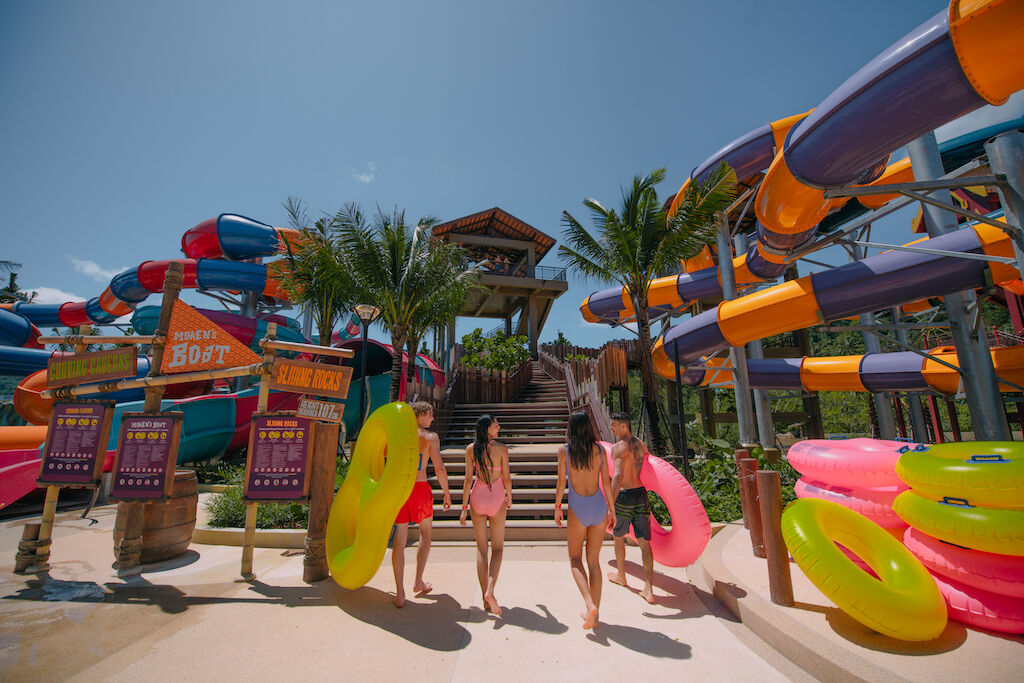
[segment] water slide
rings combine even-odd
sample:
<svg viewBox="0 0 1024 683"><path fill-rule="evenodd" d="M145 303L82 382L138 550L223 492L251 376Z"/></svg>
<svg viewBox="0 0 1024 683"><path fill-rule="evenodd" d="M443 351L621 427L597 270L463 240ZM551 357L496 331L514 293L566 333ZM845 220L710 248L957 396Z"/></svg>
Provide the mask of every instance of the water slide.
<svg viewBox="0 0 1024 683"><path fill-rule="evenodd" d="M952 395L962 391L960 375L950 367L912 352L872 353L845 356L762 359L747 359L749 384L752 389L791 389L811 391L858 391L881 392L906 391L918 392L929 391ZM1016 384L1024 384L1024 346L990 348L994 368L1000 377ZM720 372L712 368L731 368L731 362L725 358L712 358L704 362L709 369L692 370L688 380L695 385L732 386L732 372ZM957 358L953 346L930 349L928 354L955 366ZM1020 390L1000 382L1000 391L1008 393Z"/></svg>
<svg viewBox="0 0 1024 683"><path fill-rule="evenodd" d="M789 118L743 137L693 173L698 180L722 159L740 166L738 177L763 164L769 138L780 152L775 153L754 200L758 242L739 260L737 282L744 283L749 272L760 278L770 271L758 259L778 264L793 250L810 242L836 202L825 198L823 189L912 179L908 160L887 166L888 154L919 136L987 104L1000 105L1024 85L1024 3L956 0L874 59L807 114ZM987 275L996 283L1019 281L1020 273L1008 266L932 255L890 252L731 300L674 326L654 346L655 367L662 376L675 377L675 365L695 365L702 356L760 338L934 296L985 286ZM976 226L918 243L931 249L1007 256L1012 252L1006 234L989 226ZM699 297L680 290L695 280L717 295L720 289L716 272L705 269L701 278L685 274L668 279L648 300L667 309ZM612 321L629 315L630 302L619 288L589 296L580 309L586 319ZM693 384L703 380L703 370L684 372L684 381ZM859 202L885 202L893 197L877 197Z"/></svg>
<svg viewBox="0 0 1024 683"><path fill-rule="evenodd" d="M130 313L151 294L162 291L164 277L171 260L149 261L115 276L101 295L90 300L54 305L19 302L0 307L0 374L26 377L15 392L15 407L24 418L41 426L0 428L0 507L35 489L41 446L52 404L38 395L45 387L45 366L51 352L37 348L38 326L74 326L110 323ZM184 287L236 291L253 291L282 301L286 299L278 284L284 271L279 265L238 262L224 259L251 259L286 252L286 240L297 241L299 232L269 226L238 215L222 214L187 231L181 241L186 258L173 260L184 264ZM246 442L249 418L256 405L255 390L233 394L198 396L211 390L209 381L168 386L162 408L186 412L178 463L207 460ZM279 339L305 341L295 321L276 315L253 320L221 311L208 311L207 315L250 347L265 335L267 322L279 322ZM141 409L142 389L102 395L119 403L115 414ZM136 311L131 322L141 334L152 333L158 313L157 307L143 307ZM271 393L272 409L293 409L298 399L296 395ZM139 357L138 377L149 373L149 358ZM117 426L112 429L110 449L116 448Z"/></svg>

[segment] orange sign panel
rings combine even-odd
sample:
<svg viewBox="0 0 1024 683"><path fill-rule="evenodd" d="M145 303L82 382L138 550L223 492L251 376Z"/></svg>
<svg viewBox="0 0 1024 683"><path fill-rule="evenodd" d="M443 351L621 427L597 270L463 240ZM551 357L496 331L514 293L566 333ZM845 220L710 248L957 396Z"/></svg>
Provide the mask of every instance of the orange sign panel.
<svg viewBox="0 0 1024 683"><path fill-rule="evenodd" d="M262 358L219 326L182 301L175 300L161 367L161 373L172 374L236 367L262 362Z"/></svg>
<svg viewBox="0 0 1024 683"><path fill-rule="evenodd" d="M289 392L339 398L346 398L352 373L352 368L348 367L294 360L276 359L274 365L271 378L270 388Z"/></svg>

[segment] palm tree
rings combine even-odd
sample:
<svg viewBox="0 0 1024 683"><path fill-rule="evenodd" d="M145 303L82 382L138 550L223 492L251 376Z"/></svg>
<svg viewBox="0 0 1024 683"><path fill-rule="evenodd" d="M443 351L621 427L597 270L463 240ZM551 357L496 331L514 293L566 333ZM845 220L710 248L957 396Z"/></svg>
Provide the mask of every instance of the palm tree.
<svg viewBox="0 0 1024 683"><path fill-rule="evenodd" d="M442 278L450 284L435 292L426 305L419 308L409 324L406 348L409 358L409 364L407 370L407 381L413 381L415 373L415 359L420 341L430 327L446 324L461 312L468 297L479 288L479 272L474 268L464 270L458 262L448 262L444 270L450 269L454 272L446 272ZM431 239L431 248L447 248L449 244Z"/></svg>
<svg viewBox="0 0 1024 683"><path fill-rule="evenodd" d="M37 292L25 292L21 290L16 281L18 273L16 271L23 265L12 261L2 260L0 263L0 271L4 271L9 273L9 280L7 286L0 288L0 302L7 303L21 301L29 303L35 298Z"/></svg>
<svg viewBox="0 0 1024 683"><path fill-rule="evenodd" d="M341 247L331 233L329 217L311 222L300 200L290 197L283 205L288 213L290 226L303 232L303 239L295 244L288 242L286 261L289 273L281 279L282 288L287 292L291 301L312 314L317 328L320 344L329 347L335 325L349 310L353 303L351 279L345 266Z"/></svg>
<svg viewBox="0 0 1024 683"><path fill-rule="evenodd" d="M726 209L735 197L736 175L725 163L712 172L704 183L691 182L676 213L669 219L653 187L665 179L665 168L654 170L645 177L635 176L631 190L624 194L620 212L606 208L593 198L582 202L591 212L598 237L594 237L569 212L563 211L566 244L559 246L559 254L571 269L584 277L621 284L630 293L638 329L638 347L645 404L651 427L652 445L658 455L664 455L665 448L657 418L659 397L651 356L652 345L649 316L648 287L655 278L678 269L680 259L692 257L705 245L715 239L715 214Z"/></svg>
<svg viewBox="0 0 1024 683"><path fill-rule="evenodd" d="M381 309L381 322L390 332L393 351L390 400L397 400L401 381L402 352L411 333L422 333L417 322L431 312L445 309L444 301L449 297L455 297L460 289L473 279L473 275L462 268L464 256L460 248L449 243L429 239L427 233L437 219L421 218L414 227L406 223L404 212L396 209L389 215L379 210L370 223L356 204L347 204L333 219L332 226L343 250L347 269L352 276L352 294L363 303L371 303Z"/></svg>

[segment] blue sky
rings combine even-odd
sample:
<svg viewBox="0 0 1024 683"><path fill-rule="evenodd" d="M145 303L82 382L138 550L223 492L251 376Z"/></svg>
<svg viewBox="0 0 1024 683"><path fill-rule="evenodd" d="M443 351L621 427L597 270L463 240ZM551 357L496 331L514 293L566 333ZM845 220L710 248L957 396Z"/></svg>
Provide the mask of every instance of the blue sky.
<svg viewBox="0 0 1024 683"><path fill-rule="evenodd" d="M507 2L203 2L145 3L123 1L57 2L8 1L0 4L0 125L4 142L0 162L0 259L22 262L19 283L50 298L97 296L113 274L146 260L179 257L181 233L210 216L233 211L276 225L286 224L281 204L290 194L306 201L313 213L332 212L348 201L450 220L496 205L559 239L563 209L583 218L581 201L588 196L615 206L631 177L665 165L668 179L658 190L663 197L675 192L691 170L716 149L763 123L811 108L877 53L946 5L939 0L837 2ZM585 324L576 309L583 296L606 285L573 280L550 317L541 340L553 338L560 329L577 344L596 345L625 332ZM880 225L885 239L909 241L909 213ZM459 321L460 334L479 324L489 330L498 321ZM212 308L213 300L192 294L185 300ZM556 265L554 252L542 264Z"/></svg>

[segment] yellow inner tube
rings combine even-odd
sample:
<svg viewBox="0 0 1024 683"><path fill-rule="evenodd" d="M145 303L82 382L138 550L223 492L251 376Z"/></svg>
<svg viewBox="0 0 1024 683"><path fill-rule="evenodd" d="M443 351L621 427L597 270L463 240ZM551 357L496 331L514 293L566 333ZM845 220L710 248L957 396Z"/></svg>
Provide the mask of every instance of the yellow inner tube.
<svg viewBox="0 0 1024 683"><path fill-rule="evenodd" d="M969 506L953 501L944 503L923 498L912 490L901 493L893 502L893 509L906 523L924 533L944 541L972 549L1007 555L1024 556L1024 511Z"/></svg>
<svg viewBox="0 0 1024 683"><path fill-rule="evenodd" d="M411 407L404 403L396 402L381 407L372 413L363 426L352 456L348 473L333 502L328 521L326 535L327 561L334 580L343 587L353 589L360 587L372 578L381 564L395 518L412 491L419 463L417 422Z"/></svg>
<svg viewBox="0 0 1024 683"><path fill-rule="evenodd" d="M896 472L903 481L913 488L918 495L941 502L946 497L959 499L971 505L996 508L1024 510L1024 444L1010 442L982 441L920 446L903 454L897 463Z"/></svg>
<svg viewBox="0 0 1024 683"><path fill-rule="evenodd" d="M793 501L782 514L782 536L794 560L811 582L838 607L854 619L877 632L905 641L926 641L939 637L947 624L947 612L945 603L935 583L923 565L898 541L883 529L864 517L834 502L811 498ZM861 558L880 577L878 581L861 569L837 547L838 542Z"/></svg>

